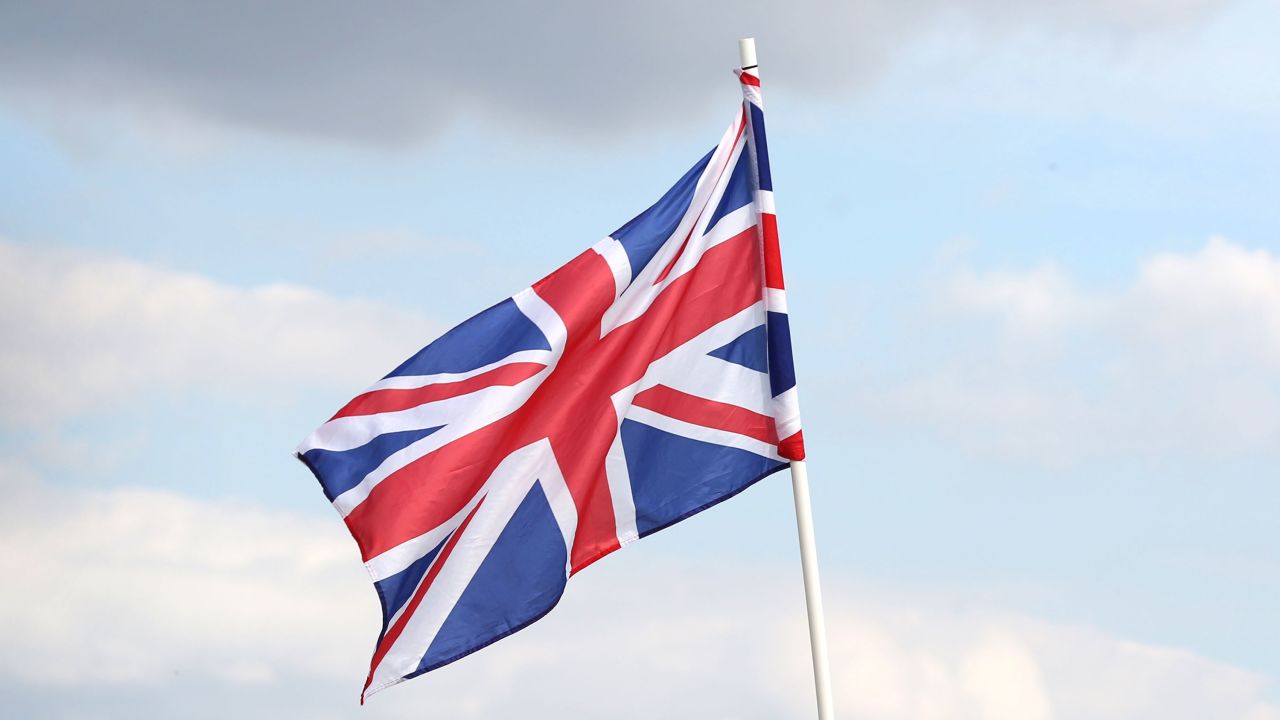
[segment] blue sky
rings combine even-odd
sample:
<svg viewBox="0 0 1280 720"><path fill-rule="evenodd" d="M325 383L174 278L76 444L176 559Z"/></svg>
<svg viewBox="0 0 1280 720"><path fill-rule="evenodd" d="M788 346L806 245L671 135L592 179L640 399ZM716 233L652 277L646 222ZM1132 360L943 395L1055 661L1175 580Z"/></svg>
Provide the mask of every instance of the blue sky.
<svg viewBox="0 0 1280 720"><path fill-rule="evenodd" d="M1280 718L1280 545L1274 532L1280 489L1280 110L1272 3L1044 3L1018 11L998 3L761 7L722 27L695 11L655 5L647 17L550 7L531 30L519 14L490 24L461 11L362 24L313 63L312 35L285 31L305 19L317 38L345 37L340 13L298 11L257 20L123 10L89 43L71 32L94 13L9 12L28 37L0 55L0 376L0 483L14 502L0 512L0 557L10 577L0 595L0 690L11 705L47 717L137 717L136 707L246 717L352 716L378 614L353 545L290 448L345 400L441 331L541 276L641 211L714 143L738 102L730 69L738 34L758 36L824 577L829 590L838 703L854 718ZM582 713L640 687L654 696L611 715L808 716L799 577L787 482L780 475L725 505L634 546L576 578L561 609L520 636L370 701L368 717L493 715L532 707L548 717ZM468 68L418 47L433 38L477 54ZM192 41L203 21L222 45ZM513 72L510 54L544 59Z"/></svg>

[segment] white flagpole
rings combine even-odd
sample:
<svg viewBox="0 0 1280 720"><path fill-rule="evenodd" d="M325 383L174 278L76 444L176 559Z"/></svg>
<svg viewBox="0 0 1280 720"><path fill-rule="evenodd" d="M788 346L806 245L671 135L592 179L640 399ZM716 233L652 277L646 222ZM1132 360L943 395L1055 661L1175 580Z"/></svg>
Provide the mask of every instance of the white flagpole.
<svg viewBox="0 0 1280 720"><path fill-rule="evenodd" d="M790 467L802 567L819 720L834 720L834 714L830 682L825 623L821 593L806 464L803 460L790 462ZM740 65L742 69L755 69L758 76L756 49L754 38L739 39Z"/></svg>
<svg viewBox="0 0 1280 720"><path fill-rule="evenodd" d="M819 720L833 720L834 714L830 682L826 633L811 509L806 462L801 460L791 462L790 467L802 565L815 685Z"/></svg>

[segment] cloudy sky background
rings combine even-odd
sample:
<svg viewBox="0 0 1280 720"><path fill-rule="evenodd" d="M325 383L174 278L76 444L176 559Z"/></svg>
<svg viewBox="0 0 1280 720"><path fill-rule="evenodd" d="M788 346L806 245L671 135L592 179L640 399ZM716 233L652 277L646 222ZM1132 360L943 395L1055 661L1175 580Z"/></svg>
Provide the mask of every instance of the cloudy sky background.
<svg viewBox="0 0 1280 720"><path fill-rule="evenodd" d="M377 628L377 602L345 530L290 449L344 401L442 330L543 275L644 209L714 142L736 108L736 37L759 38L841 717L891 720L1280 719L1280 482L1280 97L1279 8L1268 0L864 2L434 5L89 3L0 7L0 572L0 698L19 717L621 717L810 718L813 704L788 482L779 474L729 503L613 556L575 578L558 610L487 651L355 705Z"/></svg>

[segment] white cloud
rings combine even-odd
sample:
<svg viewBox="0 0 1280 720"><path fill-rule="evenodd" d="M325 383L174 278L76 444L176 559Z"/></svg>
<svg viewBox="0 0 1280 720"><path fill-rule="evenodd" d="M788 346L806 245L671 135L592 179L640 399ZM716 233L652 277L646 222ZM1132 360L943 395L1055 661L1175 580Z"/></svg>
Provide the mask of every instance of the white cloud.
<svg viewBox="0 0 1280 720"><path fill-rule="evenodd" d="M222 502L201 502L170 493L126 489L87 491L45 487L18 466L6 465L10 501L0 508L0 633L0 686L40 695L45 717L71 716L79 700L110 692L121 708L98 707L97 716L136 717L137 707L165 707L178 695L192 717L269 717L283 704L296 717L344 716L352 713L376 626L376 600L338 518L317 519ZM661 560L637 546L573 579L563 605L538 624L464 661L379 695L361 713L370 717L445 717L582 717L648 718L667 715L756 718L806 718L813 714L807 640L794 568L696 567ZM1264 700L1268 678L1185 651L1133 643L1090 628L1066 626L998 611L956 610L932 598L828 586L834 678L841 715L889 720L1115 720L1127 718L1276 720L1279 710Z"/></svg>
<svg viewBox="0 0 1280 720"><path fill-rule="evenodd" d="M1025 336L1033 336L1059 332L1086 312L1086 301L1075 288L1070 277L1059 266L1048 264L1026 271L996 271L980 274L964 269L952 277L941 299L948 310L972 313L997 315L1004 323L1008 331Z"/></svg>
<svg viewBox="0 0 1280 720"><path fill-rule="evenodd" d="M1160 253L1144 261L1129 285L1113 291L1092 291L1082 287L1062 269L1049 265L1023 271L957 272L943 283L934 304L935 328L945 328L956 341L942 360L873 397L874 407L907 422L934 428L982 451L1012 457L1062 462L1117 453L1145 455L1238 453L1280 446L1280 259L1265 250L1250 250L1219 237L1192 254Z"/></svg>
<svg viewBox="0 0 1280 720"><path fill-rule="evenodd" d="M194 392L211 396L285 401L297 391L322 384L357 390L396 365L440 330L425 318L362 300L334 298L306 288L283 284L246 288L228 286L203 277L74 249L37 247L0 241L0 324L5 340L0 349L0 424L31 426L74 416L132 396L153 393Z"/></svg>
<svg viewBox="0 0 1280 720"><path fill-rule="evenodd" d="M7 642L0 656L0 672L32 686L162 683L176 670L216 677L233 684L269 681L286 659L279 654L263 656L263 648L293 647L289 664L300 664L305 672L333 676L333 641L343 639L344 624L331 624L328 611L343 604L357 614L373 597L339 581L345 569L363 577L351 543L334 524L234 503L204 503L169 493L135 489L62 491L6 477L7 497L0 543L0 571L7 580L0 596L0 625Z"/></svg>
<svg viewBox="0 0 1280 720"><path fill-rule="evenodd" d="M1188 337L1194 337L1198 348L1187 360L1216 363L1234 360L1280 370L1280 259L1265 250L1249 250L1222 238L1214 238L1196 255L1159 254L1142 265L1136 286L1127 299L1138 322L1133 322L1133 330L1141 332L1149 342L1174 346L1185 343Z"/></svg>

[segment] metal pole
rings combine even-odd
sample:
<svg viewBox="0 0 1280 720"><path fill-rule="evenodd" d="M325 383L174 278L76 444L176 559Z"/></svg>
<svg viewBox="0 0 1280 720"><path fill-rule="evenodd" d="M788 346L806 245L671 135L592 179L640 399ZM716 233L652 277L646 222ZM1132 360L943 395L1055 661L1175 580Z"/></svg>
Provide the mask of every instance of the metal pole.
<svg viewBox="0 0 1280 720"><path fill-rule="evenodd" d="M806 464L803 460L792 461L790 465L806 602L818 714L819 720L835 720L831 691L825 623L814 534ZM758 77L757 58L754 38L739 39L740 67L745 70L752 70Z"/></svg>

